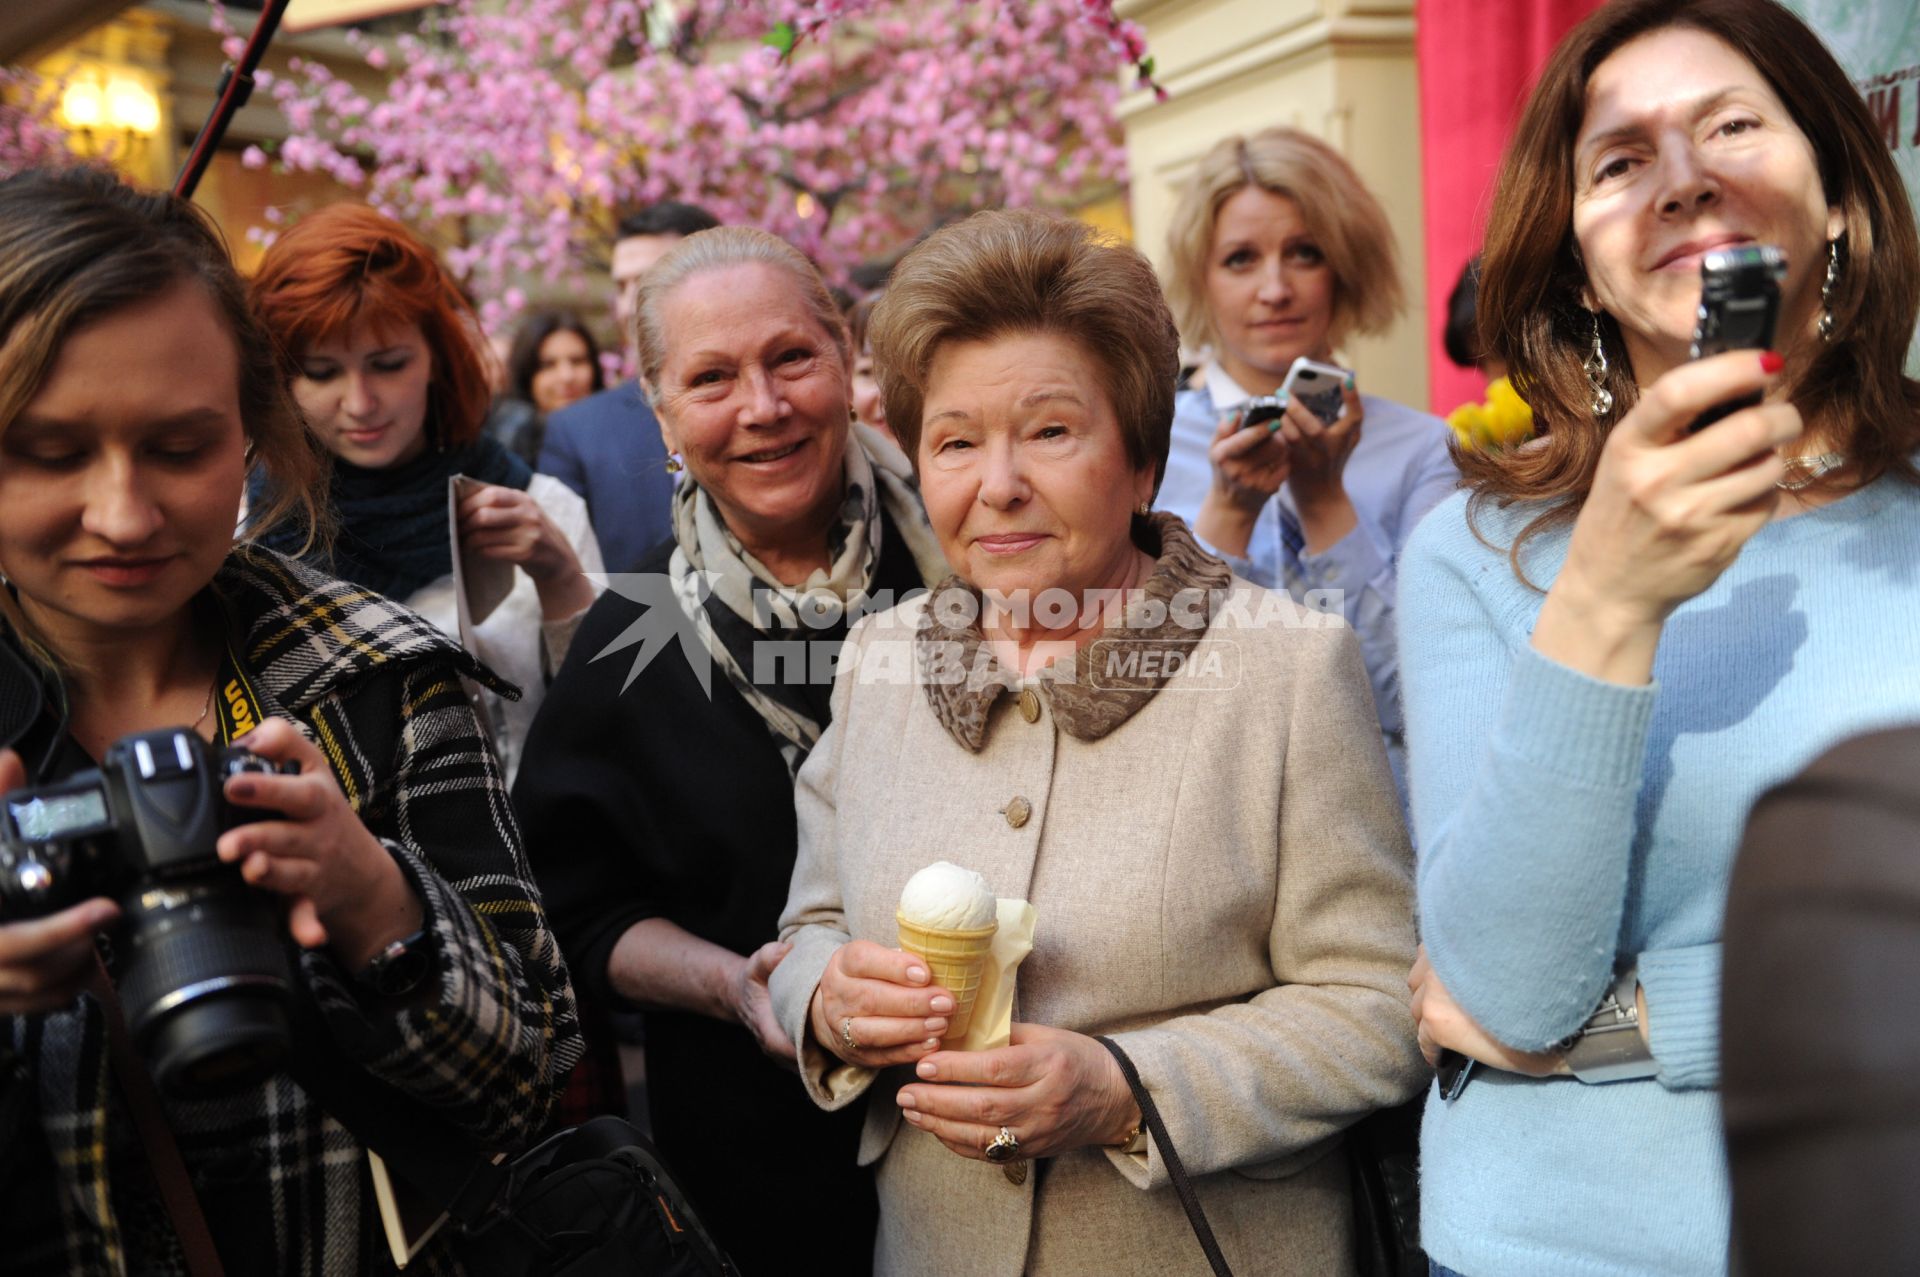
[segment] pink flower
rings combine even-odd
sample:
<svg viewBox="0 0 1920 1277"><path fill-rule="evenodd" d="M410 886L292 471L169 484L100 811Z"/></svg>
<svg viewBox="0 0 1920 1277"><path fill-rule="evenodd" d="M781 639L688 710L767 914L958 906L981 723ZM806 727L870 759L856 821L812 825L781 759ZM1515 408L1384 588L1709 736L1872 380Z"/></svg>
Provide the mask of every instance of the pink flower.
<svg viewBox="0 0 1920 1277"><path fill-rule="evenodd" d="M271 92L290 129L278 160L287 170L327 172L409 223L457 227L464 239L445 258L486 303L488 324L509 322L531 280L543 295L598 288L612 218L630 206L669 197L698 201L727 221L762 225L789 235L829 271L894 253L946 216L987 203L1071 202L1086 185L1125 181L1124 152L1115 118L1120 72L1145 57L1137 28L1114 17L1110 0L683 0L674 7L690 48L660 42L641 0L448 0L435 11L439 38L362 42L362 55L391 78L371 96L315 64L295 67ZM799 37L785 60L759 38L786 21Z"/></svg>

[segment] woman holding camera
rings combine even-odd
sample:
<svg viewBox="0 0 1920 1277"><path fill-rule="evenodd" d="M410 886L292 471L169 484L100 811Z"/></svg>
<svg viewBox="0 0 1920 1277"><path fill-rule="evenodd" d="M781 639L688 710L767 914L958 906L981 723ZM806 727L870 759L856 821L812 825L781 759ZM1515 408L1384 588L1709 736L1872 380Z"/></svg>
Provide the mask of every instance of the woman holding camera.
<svg viewBox="0 0 1920 1277"><path fill-rule="evenodd" d="M1493 203L1479 296L1481 332L1534 408L1541 439L1513 452L1471 452L1463 461L1471 489L1428 517L1406 553L1401 630L1425 955L1409 976L1424 1049L1457 1051L1481 1063L1455 1099L1429 1099L1422 1139L1422 1241L1438 1264L1468 1275L1719 1273L1728 1263L1728 1190L1719 1103L1721 930L1730 866L1752 800L1846 736L1920 716L1920 595L1911 560L1920 535L1920 386L1901 373L1920 303L1920 244L1899 172L1853 84L1811 31L1771 0L1632 0L1600 9L1549 60L1520 121ZM1689 358L1709 253L1764 245L1785 254L1774 348ZM1760 399L1695 432L1701 412L1751 394Z"/></svg>
<svg viewBox="0 0 1920 1277"><path fill-rule="evenodd" d="M1194 381L1178 395L1165 483L1157 504L1187 519L1197 533L1256 583L1332 597L1360 639L1390 762L1404 795L1404 746L1393 629L1398 555L1417 522L1455 487L1458 476L1446 446L1451 433L1438 418L1346 386L1338 419L1326 423L1298 399L1263 424L1242 428L1248 399L1278 394L1296 358L1328 363L1349 335L1383 332L1403 307L1393 236L1384 212L1346 160L1324 142L1294 129L1276 128L1223 139L1206 154L1174 215L1168 294L1187 345L1209 352Z"/></svg>
<svg viewBox="0 0 1920 1277"><path fill-rule="evenodd" d="M104 172L26 173L0 184L0 657L0 792L57 780L94 765L121 736L179 726L217 745L233 739L286 771L226 780L224 801L255 816L204 848L210 875L233 875L281 901L294 956L283 1068L192 1102L154 1097L140 1061L108 1065L121 1011L111 989L141 956L116 925L124 906L103 897L48 911L9 893L0 906L0 1225L9 1273L202 1272L201 1237L235 1273L381 1272L389 1264L359 1136L313 1090L402 1114L402 1124L481 1150L512 1150L538 1129L579 1046L568 981L519 849L500 776L455 677L492 678L426 622L387 602L233 538L249 473L264 471L283 498L250 511L261 528L324 490L323 465L286 393L280 366L211 223L187 202L124 187ZM428 1272L455 1271L444 1234L416 1262ZM136 1133L141 1104L121 1094L158 1100L159 1120ZM8 807L6 841L30 809Z"/></svg>

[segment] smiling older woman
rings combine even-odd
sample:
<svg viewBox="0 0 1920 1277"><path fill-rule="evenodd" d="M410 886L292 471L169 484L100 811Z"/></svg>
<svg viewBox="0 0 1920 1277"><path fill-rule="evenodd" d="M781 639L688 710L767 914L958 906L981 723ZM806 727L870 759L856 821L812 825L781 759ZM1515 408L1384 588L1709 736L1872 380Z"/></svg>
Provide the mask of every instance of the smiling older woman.
<svg viewBox="0 0 1920 1277"><path fill-rule="evenodd" d="M1721 1272L1728 1262L1728 1192L1719 1114L1721 930L1732 858L1751 802L1845 736L1920 716L1920 595L1910 565L1920 528L1920 385L1901 372L1920 301L1920 245L1902 181L1857 90L1811 30L1771 0L1632 0L1599 9L1556 50L1525 109L1494 200L1478 304L1489 351L1508 361L1544 432L1535 446L1463 458L1474 493L1442 504L1414 536L1404 565L1401 631L1425 956L1410 976L1425 1047L1460 1051L1487 1066L1453 1101L1429 1099L1423 1131L1423 1239L1435 1261L1473 1276ZM1688 359L1707 250L1746 241L1784 251L1776 349ZM1694 432L1701 411L1749 393L1761 401Z"/></svg>
<svg viewBox="0 0 1920 1277"><path fill-rule="evenodd" d="M1235 579L1173 516L1146 514L1165 463L1177 355L1173 324L1146 261L1074 224L1032 213L984 213L936 235L901 263L874 318L874 347L891 423L914 454L934 529L959 573L934 594L854 627L834 691L833 723L799 776L800 853L781 934L794 948L770 980L776 1012L796 1044L807 1091L830 1110L870 1092L860 1160L878 1163L882 1216L876 1267L891 1274L1202 1272L1206 1267L1120 1068L1092 1035L1112 1034L1140 1069L1236 1272L1342 1272L1353 1264L1343 1127L1414 1092L1421 1076L1396 966L1413 949L1406 846L1356 643L1344 626ZM958 860L1038 908L1038 944L1019 972L1019 1013L1008 1047L979 1053L938 1049L954 1003L918 960L890 946L902 884L937 859ZM985 1158L993 1143L1045 1161L1043 1174L1008 1176ZM1167 673L1182 665L1206 673L1174 687ZM932 676L949 657L967 677ZM1129 600L1110 622L1099 599Z"/></svg>
<svg viewBox="0 0 1920 1277"><path fill-rule="evenodd" d="M646 1067L653 1131L719 1240L749 1274L790 1267L793 1230L827 1228L850 1243L860 1271L875 1224L871 1175L855 1166L858 1116L819 1114L792 1085L792 1047L768 1008L766 981L787 950L773 941L794 858L793 773L830 721L831 660L847 631L846 609L866 598L917 592L947 571L899 450L866 427L850 426L851 350L837 309L813 266L781 239L751 228L719 228L689 236L643 277L635 311L643 371L670 453L685 470L674 500L674 533L593 608L534 728L515 797L562 944L582 983L610 998L647 1007ZM652 626L664 648L617 650Z"/></svg>

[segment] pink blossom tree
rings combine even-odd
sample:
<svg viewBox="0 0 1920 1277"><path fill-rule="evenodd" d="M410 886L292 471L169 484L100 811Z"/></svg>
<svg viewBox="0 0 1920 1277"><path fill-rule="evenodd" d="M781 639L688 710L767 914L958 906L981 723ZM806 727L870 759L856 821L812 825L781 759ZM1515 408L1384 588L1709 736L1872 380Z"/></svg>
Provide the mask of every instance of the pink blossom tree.
<svg viewBox="0 0 1920 1277"><path fill-rule="evenodd" d="M271 87L292 131L275 156L251 151L247 162L327 172L394 216L420 227L459 227L448 261L485 301L489 324L501 323L522 303L514 279L578 287L604 264L616 216L633 206L671 197L703 204L727 221L763 226L790 239L833 273L856 261L892 254L941 221L983 206L1073 204L1124 181L1124 152L1115 113L1126 67L1151 88L1151 66L1136 28L1114 17L1110 0L681 0L671 5L630 0L454 0L394 48L364 43L367 61L392 73L384 96L369 96L310 60Z"/></svg>
<svg viewBox="0 0 1920 1277"><path fill-rule="evenodd" d="M0 66L0 178L28 168L69 161L72 157L66 136L53 119L54 95L37 75L23 68Z"/></svg>

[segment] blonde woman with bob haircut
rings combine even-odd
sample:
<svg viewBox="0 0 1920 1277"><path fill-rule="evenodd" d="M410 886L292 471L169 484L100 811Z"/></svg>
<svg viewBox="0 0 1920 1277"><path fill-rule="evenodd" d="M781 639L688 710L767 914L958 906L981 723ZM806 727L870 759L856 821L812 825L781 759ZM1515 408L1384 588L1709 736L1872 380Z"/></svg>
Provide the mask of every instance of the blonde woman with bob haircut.
<svg viewBox="0 0 1920 1277"><path fill-rule="evenodd" d="M1424 1049L1479 1061L1457 1099L1429 1098L1422 1138L1422 1239L1437 1264L1472 1277L1721 1273L1728 1267L1730 1211L1719 1080L1778 1067L1720 1035L1723 918L1736 847L1754 799L1847 737L1920 718L1920 588L1912 566L1920 535L1920 387L1902 368L1920 304L1920 241L1901 175L1856 87L1811 29L1772 0L1630 0L1598 9L1553 52L1521 116L1492 203L1479 301L1485 349L1507 362L1542 431L1536 445L1471 457L1470 487L1429 516L1407 551L1401 630L1425 954L1409 976ZM1761 244L1785 255L1774 348L1690 357L1706 254ZM1835 1072L1827 1085L1872 1089L1876 1064L1856 1055L1857 1073ZM1750 396L1754 402L1694 430L1703 411ZM1783 995L1778 1032L1809 1032ZM1746 1252L1752 1271L1786 1271L1778 1256ZM1843 1175L1802 1192L1850 1191ZM1861 1014L1905 1015L1904 998Z"/></svg>
<svg viewBox="0 0 1920 1277"><path fill-rule="evenodd" d="M1254 581L1294 593L1330 590L1359 636L1389 757L1404 793L1403 738L1393 631L1398 556L1413 528L1458 482L1443 422L1427 414L1346 386L1342 416L1329 426L1298 402L1267 423L1241 429L1242 409L1249 398L1276 394L1298 357L1333 364L1349 336L1385 332L1404 308L1395 242L1385 214L1348 162L1324 142L1291 128L1221 139L1202 159L1176 210L1170 236L1169 296L1187 346L1205 355L1193 383L1178 393L1161 507L1188 520L1198 535Z"/></svg>
<svg viewBox="0 0 1920 1277"><path fill-rule="evenodd" d="M541 1128L580 1044L570 986L520 849L500 775L458 677L501 686L451 641L402 607L234 535L249 474L270 475L284 503L253 506L249 535L297 506L312 529L326 470L284 387L284 371L210 220L185 200L123 186L108 172L27 172L0 183L0 632L0 794L73 776L127 735L173 729L216 746L240 742L281 769L226 777L221 794L243 819L206 848L233 895L199 897L155 927L158 891L108 898L97 881L54 881L47 908L27 908L10 892L0 929L0 1110L13 1116L0 1138L0 1223L9 1274L178 1272L204 1234L230 1271L269 1274L378 1271L389 1264L362 1143L371 1112L395 1141L458 1140L475 1150L514 1152ZM285 958L281 1028L237 1014L229 980L201 979L152 996L161 935L207 939L251 899L280 942L246 947ZM170 1004L213 1018L157 1034L125 1071L106 1062L119 1002L134 1025ZM153 1097L172 1139L158 1140L120 1099L151 1065L169 1090ZM213 1044L244 1020L260 1054L219 1078ZM187 1206L156 1182L165 1145L176 1144ZM458 1271L447 1229L416 1260L429 1272ZM186 739L135 745L147 775L154 756L196 758Z"/></svg>
<svg viewBox="0 0 1920 1277"><path fill-rule="evenodd" d="M1165 460L1179 344L1147 261L1072 221L1027 211L981 213L935 234L899 264L873 317L873 347L889 421L912 452L930 520L956 572L928 595L856 624L841 654L831 725L798 777L799 853L780 933L791 948L768 985L809 1095L826 1110L866 1112L859 1160L876 1166L881 1215L874 1270L895 1277L1025 1273L1040 1277L1205 1273L1207 1265L1126 1078L1096 1035L1110 1035L1137 1067L1233 1270L1243 1276L1350 1273L1355 1261L1345 1129L1373 1110L1404 1101L1423 1081L1395 961L1413 950L1406 842L1355 642L1347 628L1242 581L1151 500ZM955 860L1037 909L1037 946L1019 969L1017 1013L1006 1046L971 1051L945 1041L957 1006L923 961L895 947L901 889L920 868Z"/></svg>

